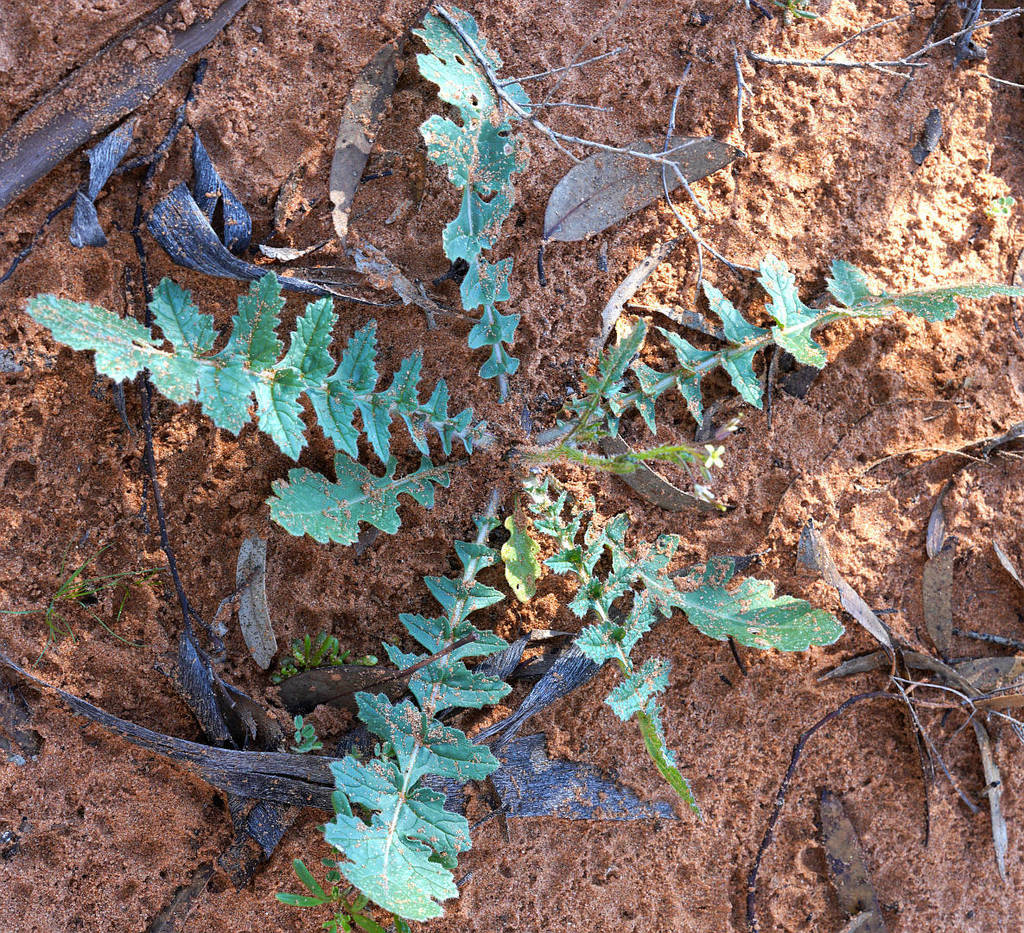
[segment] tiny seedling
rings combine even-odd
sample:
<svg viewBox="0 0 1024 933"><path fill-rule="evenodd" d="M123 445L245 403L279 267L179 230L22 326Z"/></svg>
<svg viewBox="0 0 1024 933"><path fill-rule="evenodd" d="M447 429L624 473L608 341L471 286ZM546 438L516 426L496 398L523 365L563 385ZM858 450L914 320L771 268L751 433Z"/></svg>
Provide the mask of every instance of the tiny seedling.
<svg viewBox="0 0 1024 933"><path fill-rule="evenodd" d="M984 212L987 217L994 222L1007 219L1011 214L1016 201L1014 197L1010 196L1001 196L994 199L985 207Z"/></svg>
<svg viewBox="0 0 1024 933"><path fill-rule="evenodd" d="M157 568L95 575L89 574L89 568L110 545L106 545L73 569L67 571L69 548L64 553L57 574L60 581L45 607L20 610L0 610L4 615L43 613L47 631L47 639L40 656L64 638L77 642L77 637L65 614L73 607L81 608L99 625L117 640L133 647L142 647L141 643L124 638L92 608L105 593L124 588L113 622L114 627L121 621L129 596L135 588L158 585L157 575L161 572Z"/></svg>
<svg viewBox="0 0 1024 933"><path fill-rule="evenodd" d="M293 722L295 732L294 739L295 743L292 747L292 751L298 754L305 754L323 749L323 743L318 739L313 724L304 722L303 716L295 715Z"/></svg>
<svg viewBox="0 0 1024 933"><path fill-rule="evenodd" d="M773 0L775 6L782 10L782 20L785 25L793 25L797 19L810 20L815 20L819 18L819 14L810 9L812 0Z"/></svg>
<svg viewBox="0 0 1024 933"><path fill-rule="evenodd" d="M369 903L369 897L360 893L351 885L341 886L342 875L335 860L325 859L321 862L327 869L325 877L328 886L326 890L315 878L301 859L295 859L292 864L296 875L309 894L279 893L275 896L280 902L296 907L312 907L331 906L335 915L321 926L329 933L354 933L359 930L365 933L386 933L386 929L363 912ZM411 933L411 929L405 921L397 917L391 919L395 933Z"/></svg>
<svg viewBox="0 0 1024 933"><path fill-rule="evenodd" d="M291 646L291 655L281 660L279 671L271 676L272 683L279 684L285 680L298 674L322 666L338 666L349 663L365 666L375 666L379 660L371 654L350 659L351 649L341 652L338 638L319 631L315 636L305 635L300 639L293 640Z"/></svg>

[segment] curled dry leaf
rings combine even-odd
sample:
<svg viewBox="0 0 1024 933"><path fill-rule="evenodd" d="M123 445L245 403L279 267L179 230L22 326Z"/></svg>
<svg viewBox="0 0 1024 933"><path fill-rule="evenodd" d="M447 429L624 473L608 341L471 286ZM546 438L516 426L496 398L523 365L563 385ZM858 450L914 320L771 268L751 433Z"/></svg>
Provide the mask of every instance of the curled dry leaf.
<svg viewBox="0 0 1024 933"><path fill-rule="evenodd" d="M838 797L827 789L822 789L820 801L822 840L830 876L836 891L839 907L847 918L859 921L854 928L860 933L886 933L886 927L875 891L871 883L858 837Z"/></svg>
<svg viewBox="0 0 1024 933"><path fill-rule="evenodd" d="M988 657L957 662L953 666L959 674L967 680L981 693L988 693L1019 685L1024 686L1024 656L1006 656L1004 657Z"/></svg>
<svg viewBox="0 0 1024 933"><path fill-rule="evenodd" d="M661 243L633 269L617 287L603 310L601 332L595 339L591 348L592 353L599 353L606 343L625 305L655 270L668 256L679 241L679 236Z"/></svg>
<svg viewBox="0 0 1024 933"><path fill-rule="evenodd" d="M257 665L265 671L269 668L277 651L277 643L269 613L266 594L266 540L254 535L245 540L240 547L236 571L236 587L239 593L238 613L240 626L245 642Z"/></svg>
<svg viewBox="0 0 1024 933"><path fill-rule="evenodd" d="M929 558L935 557L943 548L945 541L945 523L944 500L952 486L952 479L944 485L937 498L929 517L926 536L926 553Z"/></svg>
<svg viewBox="0 0 1024 933"><path fill-rule="evenodd" d="M401 55L407 38L403 36L383 46L357 76L340 120L329 178L330 196L333 205L332 218L336 233L343 244L347 238L349 216L355 192L361 178L388 100L393 92L401 70Z"/></svg>
<svg viewBox="0 0 1024 933"><path fill-rule="evenodd" d="M802 531L798 546L797 561L810 569L819 571L827 582L837 590L843 608L861 624L887 651L892 656L895 649L889 630L862 598L845 580L839 573L820 532L809 522Z"/></svg>
<svg viewBox="0 0 1024 933"><path fill-rule="evenodd" d="M544 239L568 242L581 240L603 230L663 197L662 165L623 153L610 153L601 151L573 166L555 187L549 199L544 218ZM676 164L688 183L692 183L724 167L743 154L741 149L713 138L670 137L667 158ZM629 144L629 148L642 153L661 152L665 140L641 140ZM669 169L666 176L670 191L679 186L678 177Z"/></svg>
<svg viewBox="0 0 1024 933"><path fill-rule="evenodd" d="M986 785L986 791L989 801L992 832L996 863L1001 880L1006 884L1007 880L1005 862L1008 845L1007 825L1002 811L1001 802L1003 790L1000 772L994 757L991 740L987 731L977 717L970 720L978 743Z"/></svg>
<svg viewBox="0 0 1024 933"><path fill-rule="evenodd" d="M1001 565L1020 587L1024 587L1024 581L1012 563L1003 549L997 541L993 541L993 548Z"/></svg>
<svg viewBox="0 0 1024 933"><path fill-rule="evenodd" d="M437 303L426 294L422 286L412 281L389 259L385 253L364 238L352 233L349 238L352 245L348 251L354 262L358 271L366 276L368 283L377 290L393 290L406 305L414 305L422 309L426 315L428 326L432 329L435 325L435 314L445 312Z"/></svg>

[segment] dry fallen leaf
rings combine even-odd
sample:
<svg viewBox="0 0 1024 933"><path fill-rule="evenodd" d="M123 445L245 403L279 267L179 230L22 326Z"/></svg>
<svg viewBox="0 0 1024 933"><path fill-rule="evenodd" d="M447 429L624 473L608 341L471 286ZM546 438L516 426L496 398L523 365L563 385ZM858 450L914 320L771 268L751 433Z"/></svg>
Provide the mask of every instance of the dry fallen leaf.
<svg viewBox="0 0 1024 933"><path fill-rule="evenodd" d="M277 643L268 611L265 585L266 565L266 541L254 535L244 541L239 551L236 573L236 587L239 593L238 613L240 626L245 642L258 666L264 670L269 668L277 651Z"/></svg>
<svg viewBox="0 0 1024 933"><path fill-rule="evenodd" d="M860 933L886 933L886 927L879 903L869 877L859 841L853 826L846 814L839 798L827 789L822 789L820 805L821 809L822 843L825 850L830 877L835 888L840 909L848 919L857 919L854 928Z"/></svg>
<svg viewBox="0 0 1024 933"><path fill-rule="evenodd" d="M922 590L924 619L930 637L942 656L948 656L951 647L953 630L952 605L952 575L955 552L954 539L950 539L938 553L928 559L923 569Z"/></svg>
<svg viewBox="0 0 1024 933"><path fill-rule="evenodd" d="M663 197L662 165L623 153L598 152L571 168L555 187L549 199L544 218L544 239L567 242L581 240L603 230ZM744 153L736 147L709 137L670 137L667 158L674 162L690 184L727 165ZM645 153L661 152L665 140L640 140L628 144L629 148ZM667 170L666 177L670 192L679 186L679 180L673 171Z"/></svg>
<svg viewBox="0 0 1024 933"><path fill-rule="evenodd" d="M406 39L404 35L397 40L383 46L357 76L340 120L329 178L330 195L333 206L332 218L338 238L344 243L348 232L348 221L354 195L361 178L387 102L394 90L400 71L401 55Z"/></svg>
<svg viewBox="0 0 1024 933"><path fill-rule="evenodd" d="M1008 835L1006 821L1002 812L1001 801L1003 789L1000 772L994 757L991 740L987 731L976 717L971 720L979 747L986 784L986 792L989 799L993 841L998 872L1003 882L1007 881L1005 859L1008 846Z"/></svg>
<svg viewBox="0 0 1024 933"><path fill-rule="evenodd" d="M993 548L1001 565L1020 587L1024 587L1024 581L1002 548L997 541L993 541Z"/></svg>

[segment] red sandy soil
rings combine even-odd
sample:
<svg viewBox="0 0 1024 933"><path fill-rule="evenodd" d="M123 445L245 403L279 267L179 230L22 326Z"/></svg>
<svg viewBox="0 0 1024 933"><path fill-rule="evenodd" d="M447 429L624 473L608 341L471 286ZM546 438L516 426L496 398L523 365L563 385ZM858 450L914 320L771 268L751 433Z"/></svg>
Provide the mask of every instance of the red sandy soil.
<svg viewBox="0 0 1024 933"><path fill-rule="evenodd" d="M923 44L934 5L837 0L816 22L760 22L741 2L496 0L470 7L512 73L531 73L626 44L628 51L565 78L557 95L612 111L550 110L553 127L617 144L663 133L676 85L685 86L676 131L731 140L748 155L695 188L711 211L701 235L747 265L769 251L786 259L811 299L834 257L851 260L892 289L968 280L1009 282L1023 245L1020 202L1007 222L988 224L982 210L999 194L1024 195L1022 92L989 83L983 72L1020 82L1024 63L1020 20L981 35L989 60L953 70L948 47L909 83L870 71L742 65L748 89L742 134L737 128L734 50L811 59L870 23L913 12L841 51L861 60L898 58ZM1021 458L999 454L984 464L941 452L1000 432L1024 418L1024 368L1012 301L967 302L953 322L935 325L907 318L833 325L819 336L830 362L803 401L780 394L771 424L717 379L708 389L742 419L716 490L736 507L725 516L662 512L610 477L557 468L574 491L594 494L602 517L626 510L636 535L681 534L680 564L717 554L761 553L756 574L839 614L836 593L794 562L796 538L809 517L823 529L842 574L909 644L928 646L920 601L925 527L938 490L952 477L945 513L957 544L953 608L958 625L1020 638L1022 593L995 561L994 539L1023 567ZM264 499L289 462L250 427L236 441L192 408L156 402L156 451L173 543L189 597L207 618L233 586L236 548L253 530L269 539L269 596L279 642L322 629L358 653L378 652L381 638L401 638L396 614L430 607L422 575L452 570L452 540L467 537L492 485L510 502L516 479L500 454L520 439L523 406L543 428L575 379L610 293L642 256L679 229L662 203L586 242L547 248L547 288L538 287L534 265L546 197L569 163L541 137L530 135L531 161L496 253L515 257L511 308L523 316L515 351L523 363L506 406L475 375L482 360L464 350L467 326L452 318L431 332L415 307L380 312L381 370L422 348L427 379L447 378L456 405L471 404L501 437L495 452L477 454L431 512L406 503L399 535L381 538L364 554L291 537L270 522ZM798 733L854 693L883 687L880 674L818 684L820 673L872 644L853 621L837 645L796 655L744 652L749 674L740 674L726 645L704 638L679 615L652 632L639 651L672 659L665 729L704 808L706 822L591 823L533 819L485 822L459 867L467 882L430 931L745 931L746 877ZM109 247L77 251L68 246L66 213L0 292L0 341L21 369L0 374L0 609L39 606L58 585L61 554L77 564L98 550L103 573L164 566L157 538L141 522L141 433L127 433L89 356L60 347L22 312L26 298L43 290L125 311L122 267L136 263L130 235L135 179L113 179L98 205ZM821 786L840 794L859 834L890 931L1024 931L1019 740L995 724L1010 837L1007 885L997 878L978 751L960 715L922 714L956 781L982 808L972 815L944 780L931 786L931 840L924 846L924 791L914 751L895 703L863 703L811 740L761 873L758 901L764 931L842 929L815 823ZM142 931L198 866L214 860L233 835L223 795L174 766L78 720L53 695L27 690L43 751L24 767L0 767L0 827L19 836L18 850L0 862L0 929L10 931ZM252 212L256 240L269 240L277 190L302 165L296 202L316 202L312 218L278 241L303 245L331 237L326 184L338 117L356 72L416 14L411 0L363 4L252 0L205 52L210 68L189 115L222 175ZM68 616L78 635L45 653L36 673L116 714L173 735L199 739L198 726L155 665L174 647L181 622L169 583L131 598L118 632L143 648L116 640L82 613ZM359 189L352 223L412 276L429 280L446 271L439 235L457 199L438 168L426 167L416 128L439 104L409 59L369 164L396 171ZM156 1L6 0L0 12L0 129ZM329 856L309 811L246 890L214 883L174 929L210 933L317 929L323 916L277 904L274 892L295 889L290 860ZM646 799L672 799L644 754L635 726L618 722L601 701L614 679L608 672L537 717L554 753L595 763ZM2 216L0 269L85 175L75 156L22 196ZM560 581L548 578L531 604L500 603L484 620L508 637L533 628L575 628ZM147 236L152 277L174 276L226 327L241 285L177 269ZM697 255L684 244L637 295L639 303L693 306ZM190 66L142 109L135 155L161 139L187 86ZM34 662L46 640L40 615L4 615L0 641L16 660ZM270 680L253 665L233 624L225 676L260 701L273 702ZM188 128L155 178L147 207L190 173ZM909 153L931 107L943 114L942 143L919 169ZM682 401L667 399L660 415L665 437L693 436ZM760 297L708 261L705 273L743 307ZM339 303L338 342L365 322L367 309ZM317 434L300 463L328 470L331 451ZM958 637L954 655L993 653ZM405 198L413 204L393 225L383 223ZM138 424L138 396L128 389L128 419ZM109 620L117 610L110 598L93 609ZM652 341L649 363L666 352Z"/></svg>

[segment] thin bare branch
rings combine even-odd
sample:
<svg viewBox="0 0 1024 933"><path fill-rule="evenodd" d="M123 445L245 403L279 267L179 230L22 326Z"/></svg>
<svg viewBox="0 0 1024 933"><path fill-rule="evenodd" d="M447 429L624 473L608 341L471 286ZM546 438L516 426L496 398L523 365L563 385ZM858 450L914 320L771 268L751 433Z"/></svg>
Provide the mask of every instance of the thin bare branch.
<svg viewBox="0 0 1024 933"><path fill-rule="evenodd" d="M621 46L612 50L584 60L544 71L521 77L505 79L499 82L503 87L538 79L577 68L581 68L587 65L621 53L626 50L629 46Z"/></svg>

